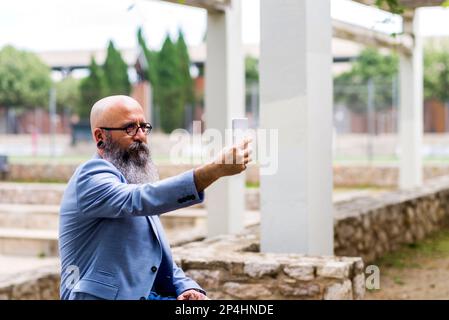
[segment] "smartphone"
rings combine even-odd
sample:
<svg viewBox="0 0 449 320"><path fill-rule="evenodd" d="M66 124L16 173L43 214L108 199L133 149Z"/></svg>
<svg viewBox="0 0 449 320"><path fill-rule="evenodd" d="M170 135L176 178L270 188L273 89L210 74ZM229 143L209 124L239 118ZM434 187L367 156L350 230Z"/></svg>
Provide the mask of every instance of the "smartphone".
<svg viewBox="0 0 449 320"><path fill-rule="evenodd" d="M235 144L240 142L244 139L246 135L246 131L248 130L248 119L246 118L233 118L232 121L233 142L233 144Z"/></svg>

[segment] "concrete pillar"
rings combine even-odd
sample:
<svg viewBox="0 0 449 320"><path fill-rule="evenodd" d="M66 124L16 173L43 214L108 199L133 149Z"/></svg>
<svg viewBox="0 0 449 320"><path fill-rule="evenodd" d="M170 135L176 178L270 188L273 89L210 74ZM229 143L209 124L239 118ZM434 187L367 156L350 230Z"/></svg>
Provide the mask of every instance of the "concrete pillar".
<svg viewBox="0 0 449 320"><path fill-rule="evenodd" d="M414 34L414 41L413 54L410 56L400 55L400 113L399 120L400 142L400 177L399 186L402 188L410 188L418 186L422 184L422 156L421 152L423 132L423 53L422 40L419 31L419 9L417 9L413 18L404 18L404 32Z"/></svg>
<svg viewBox="0 0 449 320"><path fill-rule="evenodd" d="M205 120L206 128L217 129L222 133L224 146L225 130L231 128L232 118L244 117L244 63L241 36L241 5L240 0L233 0L223 13L208 13L207 28L207 57L205 69ZM245 178L243 174L236 176L222 179L215 183L207 189L206 204L208 215L208 236L240 232L243 226Z"/></svg>
<svg viewBox="0 0 449 320"><path fill-rule="evenodd" d="M333 102L331 65L332 61L331 46L331 21L329 0L264 0L260 2L261 10L261 54L260 58L261 116L261 128L279 130L279 141L278 170L275 175L261 175L261 251L266 252L287 252L308 254L325 255L333 253L332 159L332 108Z"/></svg>

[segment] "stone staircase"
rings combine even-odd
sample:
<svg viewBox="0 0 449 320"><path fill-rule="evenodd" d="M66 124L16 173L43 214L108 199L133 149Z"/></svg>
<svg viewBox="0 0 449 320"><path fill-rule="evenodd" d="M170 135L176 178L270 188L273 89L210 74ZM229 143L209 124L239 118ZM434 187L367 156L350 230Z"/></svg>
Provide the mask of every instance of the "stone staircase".
<svg viewBox="0 0 449 320"><path fill-rule="evenodd" d="M13 256L48 257L58 257L58 239L59 205L65 186L58 184L32 184L10 183L0 183L0 255ZM161 220L171 245L176 246L188 242L202 239L207 235L207 229L206 210L201 206L194 206L161 215ZM258 211L248 210L245 215L245 225L255 224L260 220Z"/></svg>
<svg viewBox="0 0 449 320"><path fill-rule="evenodd" d="M53 257L58 255L58 225L59 203L64 191L65 185L59 184L42 184L4 183L0 183L0 255L7 256L25 256L42 258L47 257Z"/></svg>

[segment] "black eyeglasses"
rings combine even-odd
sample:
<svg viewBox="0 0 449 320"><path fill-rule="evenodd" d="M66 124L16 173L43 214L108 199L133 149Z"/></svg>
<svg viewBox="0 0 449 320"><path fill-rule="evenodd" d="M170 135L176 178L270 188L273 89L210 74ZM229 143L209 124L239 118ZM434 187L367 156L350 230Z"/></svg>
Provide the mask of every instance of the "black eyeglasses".
<svg viewBox="0 0 449 320"><path fill-rule="evenodd" d="M135 122L134 124L130 124L124 127L119 128L101 127L100 128L100 129L109 130L119 130L126 131L126 133L130 136L134 136L137 134L139 127L143 132L146 136L147 135L151 132L152 128L151 124L147 123L142 123L138 126Z"/></svg>

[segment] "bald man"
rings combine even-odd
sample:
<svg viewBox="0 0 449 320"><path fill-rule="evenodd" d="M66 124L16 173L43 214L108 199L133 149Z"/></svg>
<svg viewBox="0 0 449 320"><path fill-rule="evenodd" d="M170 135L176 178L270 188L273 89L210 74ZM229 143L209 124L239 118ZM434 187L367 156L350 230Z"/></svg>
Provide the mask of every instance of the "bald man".
<svg viewBox="0 0 449 320"><path fill-rule="evenodd" d="M59 243L61 262L61 280L60 293L61 299L79 300L114 299L164 299L197 300L207 299L206 292L194 281L186 276L172 259L170 248L159 219L160 214L203 202L204 190L219 178L237 174L246 169L246 165L251 159L248 141L224 150L216 160L176 176L159 181L157 171L151 159L147 138L152 126L147 123L142 108L136 100L126 96L112 96L99 100L92 108L90 117L93 138L97 147L97 153L92 159L78 167L69 182L62 200L60 212ZM229 165L224 159L233 159Z"/></svg>

